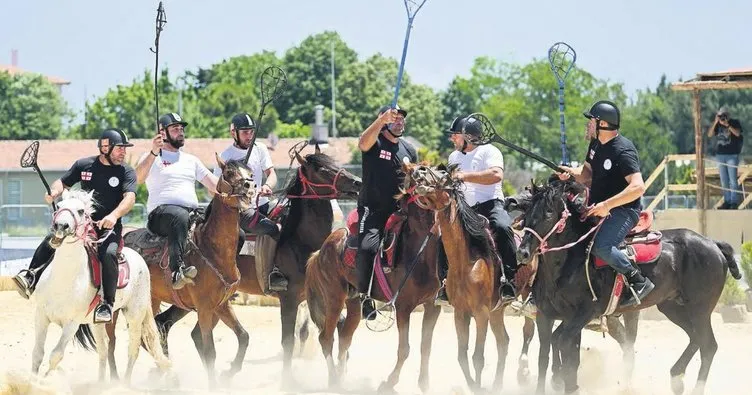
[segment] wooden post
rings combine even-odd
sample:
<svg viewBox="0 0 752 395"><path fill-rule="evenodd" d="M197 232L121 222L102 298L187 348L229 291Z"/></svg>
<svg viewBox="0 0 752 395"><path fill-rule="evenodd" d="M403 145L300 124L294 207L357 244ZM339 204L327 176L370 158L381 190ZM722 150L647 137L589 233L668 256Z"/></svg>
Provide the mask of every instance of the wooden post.
<svg viewBox="0 0 752 395"><path fill-rule="evenodd" d="M699 213L699 233L705 235L707 230L706 217L706 210L705 193L706 195L705 180L704 151L704 135L702 129L701 114L700 91L697 89L693 89L693 116L695 137L697 188L696 197L698 213Z"/></svg>

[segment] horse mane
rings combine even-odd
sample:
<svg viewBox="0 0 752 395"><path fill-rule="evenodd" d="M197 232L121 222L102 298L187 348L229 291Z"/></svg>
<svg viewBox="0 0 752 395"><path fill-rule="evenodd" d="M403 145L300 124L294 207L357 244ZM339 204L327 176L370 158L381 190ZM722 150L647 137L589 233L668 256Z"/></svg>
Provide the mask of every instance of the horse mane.
<svg viewBox="0 0 752 395"><path fill-rule="evenodd" d="M71 199L75 199L81 201L84 205L84 210L87 216L90 216L97 211L95 207L98 205L98 202L90 192L79 189L68 189L67 192L67 197L65 200Z"/></svg>
<svg viewBox="0 0 752 395"><path fill-rule="evenodd" d="M248 165L246 164L244 160L240 159L233 159L225 162L225 168L229 167L231 169L236 171L241 168L245 169L252 173L252 171Z"/></svg>
<svg viewBox="0 0 752 395"><path fill-rule="evenodd" d="M302 217L303 209L304 204L318 199L290 199L289 210L287 215L283 222L282 231L280 240L291 237L298 227L290 225L299 224ZM323 153L308 154L304 157L305 161L316 170L324 168L333 168L338 166L333 158ZM302 187L302 183L300 179L299 170L295 169L295 174L287 183L283 190L285 195L301 195L303 192Z"/></svg>
<svg viewBox="0 0 752 395"><path fill-rule="evenodd" d="M469 206L464 196L464 193L457 188L452 188L448 191L457 204L457 212L460 223L465 233L469 237L468 239L471 251L474 251L484 257L495 256L495 252L492 245L487 228L488 221Z"/></svg>

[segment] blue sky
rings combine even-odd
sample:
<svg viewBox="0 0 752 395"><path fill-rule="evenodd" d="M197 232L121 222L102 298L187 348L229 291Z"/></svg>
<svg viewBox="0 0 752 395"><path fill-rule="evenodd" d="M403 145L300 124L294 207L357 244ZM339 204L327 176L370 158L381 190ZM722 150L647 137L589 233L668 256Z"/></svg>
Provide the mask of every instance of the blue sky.
<svg viewBox="0 0 752 395"><path fill-rule="evenodd" d="M479 0L429 0L418 15L411 36L406 68L413 80L442 90L456 74L467 74L474 58L482 55L522 63L536 57L545 57L548 46L557 41L566 41L578 51L578 65L602 78L624 83L629 92L656 85L662 72L672 80L692 78L696 72L713 71L752 66L752 45L745 41L750 35L749 17L752 13L752 0L700 0L610 0L535 1ZM280 54L309 35L327 30L336 30L362 58L377 52L399 59L406 26L404 6L401 0L165 0L168 23L161 39L160 63L175 72L207 66L232 56L254 53L266 49ZM91 0L2 0L3 21L0 25L0 64L10 64L11 49L19 49L19 66L25 69L63 77L73 82L64 89L64 96L76 111L82 111L85 94L91 99L120 84L128 84L146 68L153 69L154 59L149 47L153 44L155 11L158 1L146 0L113 1Z"/></svg>

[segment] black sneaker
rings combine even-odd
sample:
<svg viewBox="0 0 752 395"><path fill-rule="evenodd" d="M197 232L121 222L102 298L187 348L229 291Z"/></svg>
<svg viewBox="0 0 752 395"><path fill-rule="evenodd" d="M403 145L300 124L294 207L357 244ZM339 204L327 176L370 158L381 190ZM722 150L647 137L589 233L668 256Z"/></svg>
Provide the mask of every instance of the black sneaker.
<svg viewBox="0 0 752 395"><path fill-rule="evenodd" d="M102 323L108 323L112 321L112 307L108 304L102 301L97 307L94 312L94 320L93 318L95 324Z"/></svg>
<svg viewBox="0 0 752 395"><path fill-rule="evenodd" d="M24 270L17 274L13 279L17 287L17 290L20 296L26 299L29 299L32 293L33 275L28 270Z"/></svg>
<svg viewBox="0 0 752 395"><path fill-rule="evenodd" d="M375 310L376 312L375 304L372 298L368 297L364 297L363 301L361 302L362 308L362 314L364 319L369 320L374 320L376 317Z"/></svg>
<svg viewBox="0 0 752 395"><path fill-rule="evenodd" d="M655 287L654 283L649 278L642 276L639 272L630 276L629 283L630 286L634 292L629 291L627 296L621 304L621 307L630 307L636 305L642 301ZM637 296L635 300L635 292Z"/></svg>
<svg viewBox="0 0 752 395"><path fill-rule="evenodd" d="M288 280L281 272L276 266L269 275L269 289L272 291L287 291L288 287Z"/></svg>

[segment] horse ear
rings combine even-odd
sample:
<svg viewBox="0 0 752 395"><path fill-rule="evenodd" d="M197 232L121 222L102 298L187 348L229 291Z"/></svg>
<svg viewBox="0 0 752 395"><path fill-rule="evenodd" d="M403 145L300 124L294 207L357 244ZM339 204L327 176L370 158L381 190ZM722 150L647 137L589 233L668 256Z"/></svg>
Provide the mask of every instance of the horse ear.
<svg viewBox="0 0 752 395"><path fill-rule="evenodd" d="M307 161L298 153L296 153L295 156L297 160L301 166L307 166Z"/></svg>
<svg viewBox="0 0 752 395"><path fill-rule="evenodd" d="M219 155L215 152L215 156L217 163L222 170L224 170L225 166L226 166L226 162L223 161Z"/></svg>
<svg viewBox="0 0 752 395"><path fill-rule="evenodd" d="M69 195L69 193L68 189L64 189L62 195L62 200L64 200L68 199Z"/></svg>
<svg viewBox="0 0 752 395"><path fill-rule="evenodd" d="M437 170L442 171L447 171L447 165L445 163L441 163L437 166Z"/></svg>
<svg viewBox="0 0 752 395"><path fill-rule="evenodd" d="M315 154L320 154L321 152L321 151L320 147L318 143L315 143Z"/></svg>

